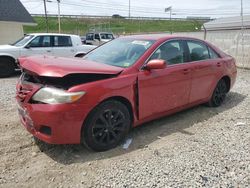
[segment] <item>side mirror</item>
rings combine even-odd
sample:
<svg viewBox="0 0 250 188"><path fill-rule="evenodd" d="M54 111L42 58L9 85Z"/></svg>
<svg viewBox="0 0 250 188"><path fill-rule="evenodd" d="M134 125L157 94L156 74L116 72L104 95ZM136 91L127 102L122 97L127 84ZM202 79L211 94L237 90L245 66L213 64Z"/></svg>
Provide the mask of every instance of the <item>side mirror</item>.
<svg viewBox="0 0 250 188"><path fill-rule="evenodd" d="M167 67L167 62L165 60L159 59L154 59L156 60L151 60L146 64L145 68L146 70L159 69L163 69Z"/></svg>

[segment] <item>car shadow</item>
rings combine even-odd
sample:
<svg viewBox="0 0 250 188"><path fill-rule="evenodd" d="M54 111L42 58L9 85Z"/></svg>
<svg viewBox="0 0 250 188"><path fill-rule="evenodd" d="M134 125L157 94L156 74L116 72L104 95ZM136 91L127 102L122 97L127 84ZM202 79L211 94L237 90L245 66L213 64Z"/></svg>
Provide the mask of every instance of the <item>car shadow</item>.
<svg viewBox="0 0 250 188"><path fill-rule="evenodd" d="M184 130L194 125L194 124L208 120L214 116L226 111L236 106L244 100L246 96L239 93L234 92L230 92L227 97L226 101L221 107L215 108L210 108L204 105L197 106L192 108L175 114L170 116L165 117L146 123L139 127L135 128L129 133L128 138L134 139L128 149L123 149L121 145L111 150L104 152L96 152L90 151L81 145L50 145L40 141L36 140L36 144L37 144L41 152L43 152L51 158L59 163L63 164L82 163L94 161L113 157L125 154L130 152L148 147L149 144L157 140L177 132L188 135L193 135L194 133Z"/></svg>

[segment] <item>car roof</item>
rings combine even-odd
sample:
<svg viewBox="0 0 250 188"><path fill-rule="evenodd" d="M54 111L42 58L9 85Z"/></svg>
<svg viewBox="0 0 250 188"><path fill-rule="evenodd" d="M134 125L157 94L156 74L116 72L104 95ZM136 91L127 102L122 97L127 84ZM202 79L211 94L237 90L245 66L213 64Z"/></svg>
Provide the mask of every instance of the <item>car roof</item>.
<svg viewBox="0 0 250 188"><path fill-rule="evenodd" d="M66 34L52 33L30 33L26 35L37 35L35 36L41 35L48 36L52 35L55 36L76 36L78 35Z"/></svg>
<svg viewBox="0 0 250 188"><path fill-rule="evenodd" d="M132 35L120 37L123 38L133 39L148 40L161 40L176 39L180 39L182 38L194 40L201 40L199 39L190 37L180 36L173 35L167 34L146 34L142 35Z"/></svg>
<svg viewBox="0 0 250 188"><path fill-rule="evenodd" d="M85 34L112 34L113 36L113 33L111 32L89 32Z"/></svg>

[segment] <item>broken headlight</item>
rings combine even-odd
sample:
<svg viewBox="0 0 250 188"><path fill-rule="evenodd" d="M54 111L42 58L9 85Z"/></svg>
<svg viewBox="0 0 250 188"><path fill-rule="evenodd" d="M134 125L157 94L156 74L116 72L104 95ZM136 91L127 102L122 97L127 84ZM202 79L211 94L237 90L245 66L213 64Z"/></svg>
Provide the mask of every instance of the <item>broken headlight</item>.
<svg viewBox="0 0 250 188"><path fill-rule="evenodd" d="M33 101L40 102L48 104L59 104L68 103L72 103L80 99L85 93L86 92L68 92L64 90L48 87L43 87L45 88L41 88L38 92L36 92L32 98Z"/></svg>

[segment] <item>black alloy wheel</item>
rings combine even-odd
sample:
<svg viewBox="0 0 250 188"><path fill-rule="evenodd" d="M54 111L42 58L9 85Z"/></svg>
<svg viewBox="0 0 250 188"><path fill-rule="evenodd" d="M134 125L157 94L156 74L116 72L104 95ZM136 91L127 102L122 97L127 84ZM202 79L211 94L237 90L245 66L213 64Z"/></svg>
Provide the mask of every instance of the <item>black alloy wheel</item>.
<svg viewBox="0 0 250 188"><path fill-rule="evenodd" d="M98 151L104 151L115 147L124 139L128 132L131 124L131 119L130 114L126 106L122 103L114 100L110 100L105 102L101 104L93 110L87 119L86 123L84 125L84 130L82 135L82 139L86 146L93 150Z"/></svg>
<svg viewBox="0 0 250 188"><path fill-rule="evenodd" d="M226 97L226 95L228 91L228 89L226 83L224 79L223 79L219 81L213 93L212 97L209 102L209 106L213 107L217 107L221 105L224 101Z"/></svg>

